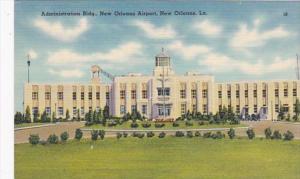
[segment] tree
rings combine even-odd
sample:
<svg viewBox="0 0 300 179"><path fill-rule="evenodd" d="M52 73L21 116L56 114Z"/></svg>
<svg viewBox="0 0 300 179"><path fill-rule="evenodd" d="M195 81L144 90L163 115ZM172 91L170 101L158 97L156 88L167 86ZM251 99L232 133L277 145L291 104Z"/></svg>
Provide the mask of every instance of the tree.
<svg viewBox="0 0 300 179"><path fill-rule="evenodd" d="M104 108L103 113L104 120L105 118L106 120L109 119L109 106L106 105Z"/></svg>
<svg viewBox="0 0 300 179"><path fill-rule="evenodd" d="M33 121L36 122L40 122L40 115L39 110L35 115L34 113L34 117Z"/></svg>
<svg viewBox="0 0 300 179"><path fill-rule="evenodd" d="M283 134L284 136L284 140L292 140L294 138L294 134L290 131L288 130L287 132Z"/></svg>
<svg viewBox="0 0 300 179"><path fill-rule="evenodd" d="M279 119L277 120L284 120L285 118L285 114L283 106L280 106L277 118Z"/></svg>
<svg viewBox="0 0 300 179"><path fill-rule="evenodd" d="M23 123L24 119L23 121L23 116L21 112L16 112L15 117L14 115L14 120L15 124L18 124Z"/></svg>
<svg viewBox="0 0 300 179"><path fill-rule="evenodd" d="M98 130L95 130L91 131L91 138L94 142L95 141L98 139L99 131Z"/></svg>
<svg viewBox="0 0 300 179"><path fill-rule="evenodd" d="M47 140L50 144L58 144L59 139L57 138L59 137L54 134L53 134L49 136Z"/></svg>
<svg viewBox="0 0 300 179"><path fill-rule="evenodd" d="M80 121L81 120L80 115L80 111L81 110L77 109L77 120Z"/></svg>
<svg viewBox="0 0 300 179"><path fill-rule="evenodd" d="M99 129L98 134L101 140L103 140L105 136L105 131L104 130L100 130Z"/></svg>
<svg viewBox="0 0 300 179"><path fill-rule="evenodd" d="M83 134L82 130L80 129L76 129L75 134L75 139L80 140L82 138Z"/></svg>
<svg viewBox="0 0 300 179"><path fill-rule="evenodd" d="M235 130L232 128L230 128L230 129L227 133L230 139L234 139L235 135Z"/></svg>
<svg viewBox="0 0 300 179"><path fill-rule="evenodd" d="M30 110L29 106L26 107L25 116L25 121L28 123L32 122L31 121L31 117Z"/></svg>
<svg viewBox="0 0 300 179"><path fill-rule="evenodd" d="M68 140L69 136L68 132L63 132L60 136L62 142L66 142Z"/></svg>
<svg viewBox="0 0 300 179"><path fill-rule="evenodd" d="M47 114L45 110L42 114L41 118L41 122L50 122L50 119Z"/></svg>
<svg viewBox="0 0 300 179"><path fill-rule="evenodd" d="M33 145L37 145L39 143L40 139L38 134L31 134L29 138L29 143Z"/></svg>
<svg viewBox="0 0 300 179"><path fill-rule="evenodd" d="M56 122L56 113L54 111L52 114L52 122Z"/></svg>
<svg viewBox="0 0 300 179"><path fill-rule="evenodd" d="M272 131L270 127L269 127L264 130L264 131L266 139L271 139L272 137Z"/></svg>
<svg viewBox="0 0 300 179"><path fill-rule="evenodd" d="M277 130L276 130L273 132L272 139L281 139L282 137L281 133Z"/></svg>
<svg viewBox="0 0 300 179"><path fill-rule="evenodd" d="M70 119L69 109L67 109L66 112L66 120Z"/></svg>
<svg viewBox="0 0 300 179"><path fill-rule="evenodd" d="M295 121L298 121L299 120L300 108L300 102L298 98L296 99L295 108L295 112L296 116Z"/></svg>
<svg viewBox="0 0 300 179"><path fill-rule="evenodd" d="M249 139L252 140L254 137L255 139L255 133L253 129L251 128L249 128L246 132Z"/></svg>

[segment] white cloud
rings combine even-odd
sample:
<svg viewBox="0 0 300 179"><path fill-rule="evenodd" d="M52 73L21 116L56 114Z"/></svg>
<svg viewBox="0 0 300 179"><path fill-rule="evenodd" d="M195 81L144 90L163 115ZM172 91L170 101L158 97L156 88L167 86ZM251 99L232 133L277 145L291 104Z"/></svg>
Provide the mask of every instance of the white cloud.
<svg viewBox="0 0 300 179"><path fill-rule="evenodd" d="M279 57L274 57L276 58L272 61L268 63L264 63L261 61L257 61L256 63L252 63L242 60L233 59L225 55L219 54L212 54L212 53L208 55L204 59L199 61L199 65L204 65L206 66L214 72L220 72L239 71L245 74L254 75L262 75L264 74L278 72L286 70L293 69L294 65L294 60L292 59L282 59Z"/></svg>
<svg viewBox="0 0 300 179"><path fill-rule="evenodd" d="M222 27L221 26L214 23L208 20L203 20L205 21L195 23L194 27L197 31L200 35L201 34L213 37L215 36L219 36L222 31Z"/></svg>
<svg viewBox="0 0 300 179"><path fill-rule="evenodd" d="M157 27L153 24L149 22L145 21L135 20L137 21L133 21L132 25L136 26L137 27L144 31L146 35L148 38L159 39L171 39L175 37L176 36L176 32L172 27L170 24L166 25L162 27Z"/></svg>
<svg viewBox="0 0 300 179"><path fill-rule="evenodd" d="M83 63L89 62L104 61L107 63L123 63L127 62L134 63L133 59L138 57L138 56L142 55L142 46L140 43L134 42L129 42L118 46L118 47L107 52L98 52L86 54L81 54L72 50L67 49L63 49L50 54L48 58L48 63L54 65L74 64Z"/></svg>
<svg viewBox="0 0 300 179"><path fill-rule="evenodd" d="M290 36L292 34L289 32L281 26L275 27L275 28L264 31L260 31L261 20L257 19L253 21L253 28L251 29L245 24L241 24L238 31L234 34L232 40L230 41L230 45L236 49L241 50L245 50L245 48L258 47L265 45L268 41L274 39L278 39Z"/></svg>
<svg viewBox="0 0 300 179"><path fill-rule="evenodd" d="M199 55L202 54L208 53L211 49L208 47L204 45L188 45L184 44L180 41L175 41L173 42L166 47L175 53L176 53L180 55L185 59L183 60L189 60L193 59Z"/></svg>
<svg viewBox="0 0 300 179"><path fill-rule="evenodd" d="M31 60L33 60L37 58L38 56L37 52L35 51L36 50L30 49L27 54L29 55Z"/></svg>
<svg viewBox="0 0 300 179"><path fill-rule="evenodd" d="M49 69L49 73L53 75L57 75L64 78L81 78L84 74L81 70L77 69L67 70L59 70Z"/></svg>
<svg viewBox="0 0 300 179"><path fill-rule="evenodd" d="M55 39L65 42L71 42L75 40L77 38L83 33L89 29L89 25L87 19L82 17L74 27L66 27L65 25L58 21L53 22L49 22L43 19L41 19L39 18L34 21L34 26L41 30L48 35L54 38Z"/></svg>

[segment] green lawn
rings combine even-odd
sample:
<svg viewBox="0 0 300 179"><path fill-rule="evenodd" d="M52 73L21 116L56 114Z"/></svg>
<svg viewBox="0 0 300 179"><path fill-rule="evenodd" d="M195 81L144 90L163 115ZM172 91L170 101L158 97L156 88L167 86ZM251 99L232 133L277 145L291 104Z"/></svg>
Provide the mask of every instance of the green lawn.
<svg viewBox="0 0 300 179"><path fill-rule="evenodd" d="M185 179L190 178L251 178L282 178L286 179L293 178L300 178L300 141L275 141L257 139L253 141L246 139L221 139L185 138L176 138L171 136L161 139L156 137L139 139L130 137L126 139L122 138L119 141L114 138L107 138L102 141L97 141L91 150L91 142L87 140L79 142L77 141L71 141L66 144L40 146L32 146L29 144L19 144L15 145L15 175L17 179L30 179L34 178L49 179L57 179L61 178L66 179L74 179L81 178L85 179L106 178L127 178L131 179L136 178L181 178Z"/></svg>
<svg viewBox="0 0 300 179"><path fill-rule="evenodd" d="M100 124L96 124L91 126L87 126L83 128L96 129L146 129L144 130L151 129L186 129L205 128L226 128L235 127L239 127L248 126L244 124L233 125L229 124L211 124L205 123L204 125L200 125L199 126L198 121L191 121L193 122L193 126L186 126L184 121L178 121L179 125L180 123L179 127L174 127L172 126L172 122L166 122L164 127L160 128L155 128L155 123L153 122L148 122L151 123L151 127L147 128L142 127L142 123L141 121L137 121L137 122L139 125L139 127L137 128L131 128L131 122L126 122L121 125L117 125L112 127L104 126Z"/></svg>
<svg viewBox="0 0 300 179"><path fill-rule="evenodd" d="M37 126L51 124L53 123L22 123L20 124L15 124L14 127L15 128L28 127Z"/></svg>

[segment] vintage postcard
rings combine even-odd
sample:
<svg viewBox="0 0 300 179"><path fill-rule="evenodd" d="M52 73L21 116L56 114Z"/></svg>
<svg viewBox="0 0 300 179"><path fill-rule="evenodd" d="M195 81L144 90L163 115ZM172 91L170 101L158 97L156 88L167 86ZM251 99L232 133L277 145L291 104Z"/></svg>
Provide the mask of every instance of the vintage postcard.
<svg viewBox="0 0 300 179"><path fill-rule="evenodd" d="M143 1L34 1L16 0L14 4L14 141L14 177L18 179L87 178L231 178L300 178L300 101L300 61L300 1L162 1L155 0Z"/></svg>

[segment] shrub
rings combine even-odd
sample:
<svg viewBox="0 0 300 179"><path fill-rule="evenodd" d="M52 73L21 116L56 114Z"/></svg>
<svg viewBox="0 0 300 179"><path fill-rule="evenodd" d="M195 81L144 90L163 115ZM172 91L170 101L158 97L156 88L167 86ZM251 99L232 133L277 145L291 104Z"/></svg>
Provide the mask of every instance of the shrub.
<svg viewBox="0 0 300 179"><path fill-rule="evenodd" d="M191 121L186 121L185 124L187 126L193 126L193 122Z"/></svg>
<svg viewBox="0 0 300 179"><path fill-rule="evenodd" d="M128 134L129 133L123 132L123 137L126 138L127 138Z"/></svg>
<svg viewBox="0 0 300 179"><path fill-rule="evenodd" d="M118 132L117 131L116 138L119 139L122 137L122 134Z"/></svg>
<svg viewBox="0 0 300 179"><path fill-rule="evenodd" d="M185 134L181 131L176 131L175 136L178 137L183 137L184 135Z"/></svg>
<svg viewBox="0 0 300 179"><path fill-rule="evenodd" d="M264 131L266 139L271 139L272 137L272 131L270 127L269 127L264 130Z"/></svg>
<svg viewBox="0 0 300 179"><path fill-rule="evenodd" d="M97 130L92 130L91 133L91 138L94 142L95 141L98 139L99 131Z"/></svg>
<svg viewBox="0 0 300 179"><path fill-rule="evenodd" d="M82 130L80 129L76 129L75 134L75 139L80 140L82 138L83 134Z"/></svg>
<svg viewBox="0 0 300 179"><path fill-rule="evenodd" d="M151 123L144 123L143 122L142 127L147 128L151 127Z"/></svg>
<svg viewBox="0 0 300 179"><path fill-rule="evenodd" d="M47 144L48 142L46 140L43 140L39 141L39 144L43 145L43 146Z"/></svg>
<svg viewBox="0 0 300 179"><path fill-rule="evenodd" d="M272 139L282 139L282 137L281 133L277 130L276 130L273 132Z"/></svg>
<svg viewBox="0 0 300 179"><path fill-rule="evenodd" d="M160 138L164 138L166 134L165 132L161 132L158 137Z"/></svg>
<svg viewBox="0 0 300 179"><path fill-rule="evenodd" d="M152 137L155 135L152 131L148 132L147 133L147 137L151 138Z"/></svg>
<svg viewBox="0 0 300 179"><path fill-rule="evenodd" d="M101 140L103 140L105 136L105 131L103 130L99 130L98 133Z"/></svg>
<svg viewBox="0 0 300 179"><path fill-rule="evenodd" d="M137 128L139 126L138 123L134 122L131 123L131 128Z"/></svg>
<svg viewBox="0 0 300 179"><path fill-rule="evenodd" d="M249 128L246 132L248 137L250 140L254 138L255 138L255 133L253 129L251 128Z"/></svg>
<svg viewBox="0 0 300 179"><path fill-rule="evenodd" d="M37 134L31 134L29 137L29 143L33 145L37 145L39 143L40 139L39 135Z"/></svg>
<svg viewBox="0 0 300 179"><path fill-rule="evenodd" d="M68 140L69 136L68 132L63 132L60 136L60 138L62 142L66 142Z"/></svg>
<svg viewBox="0 0 300 179"><path fill-rule="evenodd" d="M288 141L293 139L294 137L294 136L292 132L288 130L287 132L283 134L284 138L284 140L288 140Z"/></svg>
<svg viewBox="0 0 300 179"><path fill-rule="evenodd" d="M155 128L161 128L165 126L165 124L163 123L155 123Z"/></svg>
<svg viewBox="0 0 300 179"><path fill-rule="evenodd" d="M85 124L85 126L89 126L93 125L93 122L89 121L86 121Z"/></svg>
<svg viewBox="0 0 300 179"><path fill-rule="evenodd" d="M206 124L203 122L205 121L201 121L197 124L202 125Z"/></svg>
<svg viewBox="0 0 300 179"><path fill-rule="evenodd" d="M227 133L230 139L234 139L235 137L235 130L232 128L230 128L230 129Z"/></svg>
<svg viewBox="0 0 300 179"><path fill-rule="evenodd" d="M138 133L137 137L141 139L142 138L144 137L144 133Z"/></svg>
<svg viewBox="0 0 300 179"><path fill-rule="evenodd" d="M212 134L210 133L212 132L205 132L203 135L204 138L210 138Z"/></svg>
<svg viewBox="0 0 300 179"><path fill-rule="evenodd" d="M117 125L118 124L116 120L112 120L107 123L108 127L112 127Z"/></svg>
<svg viewBox="0 0 300 179"><path fill-rule="evenodd" d="M187 136L188 138L192 138L193 136L193 132L191 131L187 131Z"/></svg>
<svg viewBox="0 0 300 179"><path fill-rule="evenodd" d="M57 136L54 134L53 134L49 136L47 140L50 144L58 144L59 140L58 136Z"/></svg>
<svg viewBox="0 0 300 179"><path fill-rule="evenodd" d="M198 131L196 131L195 134L196 137L201 137L201 133Z"/></svg>
<svg viewBox="0 0 300 179"><path fill-rule="evenodd" d="M179 122L173 122L172 126L175 127L179 127L180 123L179 125Z"/></svg>
<svg viewBox="0 0 300 179"><path fill-rule="evenodd" d="M216 139L220 139L225 138L225 133L224 135L221 131L217 131L213 136L212 138Z"/></svg>

